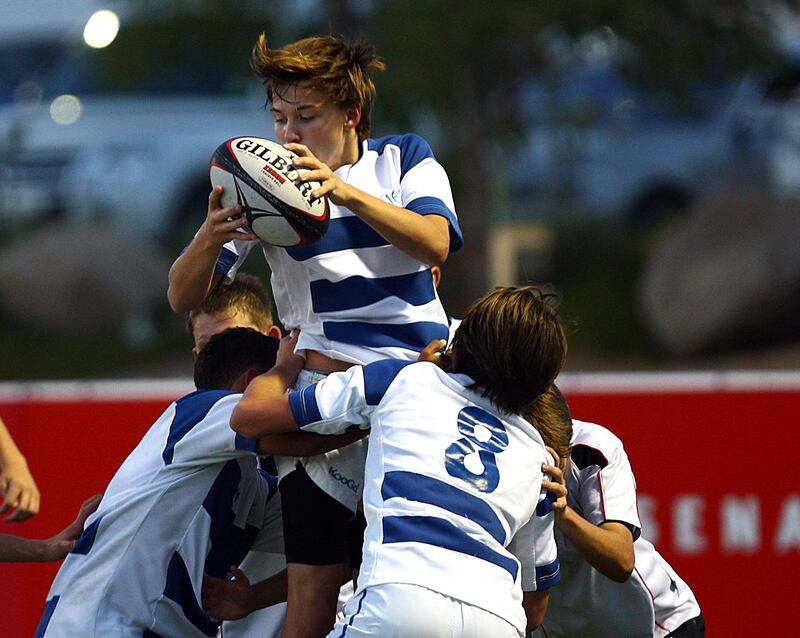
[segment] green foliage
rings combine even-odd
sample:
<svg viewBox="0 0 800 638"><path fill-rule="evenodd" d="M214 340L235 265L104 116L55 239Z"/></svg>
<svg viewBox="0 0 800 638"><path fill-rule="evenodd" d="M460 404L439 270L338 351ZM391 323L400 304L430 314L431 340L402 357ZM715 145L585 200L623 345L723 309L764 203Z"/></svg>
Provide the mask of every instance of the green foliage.
<svg viewBox="0 0 800 638"><path fill-rule="evenodd" d="M556 274L553 282L562 297L562 314L568 327L571 351L576 354L624 355L641 357L652 356L655 351L640 321L634 304L635 290L647 250L653 239L655 229L634 231L620 227L603 220L575 219L562 222L555 227L556 241L553 269Z"/></svg>
<svg viewBox="0 0 800 638"><path fill-rule="evenodd" d="M124 21L117 38L109 48L91 53L95 70L105 84L121 92L131 92L155 86L172 86L179 89L188 82L190 86L204 85L205 92L216 92L245 87L255 82L249 70L249 53L260 32L270 30L271 23L261 3L220 0L206 4L137 2L131 15Z"/></svg>

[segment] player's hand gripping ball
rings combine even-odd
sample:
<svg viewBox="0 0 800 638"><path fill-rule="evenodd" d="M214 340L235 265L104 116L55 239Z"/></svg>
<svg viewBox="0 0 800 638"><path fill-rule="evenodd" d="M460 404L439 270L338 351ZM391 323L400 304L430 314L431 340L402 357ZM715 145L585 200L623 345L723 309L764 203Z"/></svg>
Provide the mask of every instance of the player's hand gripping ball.
<svg viewBox="0 0 800 638"><path fill-rule="evenodd" d="M305 168L296 168L291 164L296 155L275 142L257 137L244 136L229 139L217 148L211 159L210 176L212 186L221 185L223 189L221 205L226 207L239 203L253 233L269 244L286 247L304 246L317 240L325 234L329 221L329 205L326 197L311 199L311 192L320 185L317 181L300 182L298 177Z"/></svg>

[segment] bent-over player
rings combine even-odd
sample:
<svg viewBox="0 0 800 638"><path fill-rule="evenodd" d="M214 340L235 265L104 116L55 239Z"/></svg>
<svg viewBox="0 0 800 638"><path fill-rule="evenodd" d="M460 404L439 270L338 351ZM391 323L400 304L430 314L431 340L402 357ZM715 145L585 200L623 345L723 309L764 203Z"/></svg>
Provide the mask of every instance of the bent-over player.
<svg viewBox="0 0 800 638"><path fill-rule="evenodd" d="M535 637L620 637L699 638L705 635L704 620L692 591L642 534L636 501L636 486L630 463L619 438L603 426L572 419L567 402L554 385L536 404L530 418L533 423L543 422L552 429L572 427L570 460L563 475L559 468L546 465L545 470L553 479L548 485L561 497L555 504L556 535L562 577L560 585L552 591L547 617Z"/></svg>
<svg viewBox="0 0 800 638"><path fill-rule="evenodd" d="M100 507L89 519L82 535L54 579L36 636L41 637L86 638L179 636L183 638L215 636L220 623L204 614L199 603L203 573L224 578L231 564L238 564L250 549L281 552L280 511L275 482L258 469L256 457L258 441L234 434L229 427L229 416L250 379L273 368L261 381L285 388L294 380L300 366L278 353L278 340L247 329L233 329L212 337L195 360L194 379L198 390L174 402L153 425L118 470L105 491ZM276 546L262 547L262 540Z"/></svg>
<svg viewBox="0 0 800 638"><path fill-rule="evenodd" d="M451 346L439 363L384 360L332 374L308 388L278 397L266 391L256 378L232 415L231 426L245 436L301 430L338 435L352 424L371 429L365 476L364 509L367 522L357 591L329 636L423 637L445 636L517 638L540 623L546 607L548 588L558 582L558 563L552 531L552 508L542 489L542 464L551 461L540 435L520 414L550 385L563 364L567 343L550 295L530 286L498 289L474 303L466 313Z"/></svg>

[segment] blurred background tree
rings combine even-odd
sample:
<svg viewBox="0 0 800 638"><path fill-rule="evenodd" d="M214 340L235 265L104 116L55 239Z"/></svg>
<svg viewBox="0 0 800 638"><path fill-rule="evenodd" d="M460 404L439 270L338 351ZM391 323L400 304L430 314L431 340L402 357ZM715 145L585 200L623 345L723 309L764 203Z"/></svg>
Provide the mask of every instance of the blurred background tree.
<svg viewBox="0 0 800 638"><path fill-rule="evenodd" d="M275 0L271 2L220 0L130 0L124 27L113 45L95 54L95 71L115 93L136 93L169 87L179 92L249 93L257 105L262 94L248 67L249 49L262 30L274 47L311 34L336 33L369 39L388 63L388 72L379 75L374 135L413 131L427 137L450 176L466 241L464 249L447 260L441 292L449 312L459 316L469 302L499 280L492 257L503 250L502 238L532 232L540 241L538 253L514 257L510 278L552 282L564 295L564 313L574 326L573 351L608 358L638 357L647 364L658 350L644 328L632 299L646 255L664 227L658 212L685 205L685 194L663 187L660 200L646 199L624 211L588 193L582 200L575 194L609 167L607 158L593 165L587 159L606 135L633 138L634 119L661 116L693 118L723 111L741 77L778 68L785 58L775 45L777 6L797 10L794 2L752 2L745 0L577 0L567 3L512 2L498 5L477 0ZM158 323L159 337L145 348L127 349L125 371L140 358L154 362L160 353L181 352L185 346L178 320L163 312ZM639 155L669 154L641 135ZM85 370L88 375L106 372L107 355ZM58 368L66 374L81 376L78 360ZM4 376L38 376L10 365ZM251 260L246 267L266 275L261 258ZM201 208L189 225L198 226L205 212ZM547 162L541 162L543 144L549 144ZM271 126L264 113L264 134ZM686 138L696 134L684 126Z"/></svg>

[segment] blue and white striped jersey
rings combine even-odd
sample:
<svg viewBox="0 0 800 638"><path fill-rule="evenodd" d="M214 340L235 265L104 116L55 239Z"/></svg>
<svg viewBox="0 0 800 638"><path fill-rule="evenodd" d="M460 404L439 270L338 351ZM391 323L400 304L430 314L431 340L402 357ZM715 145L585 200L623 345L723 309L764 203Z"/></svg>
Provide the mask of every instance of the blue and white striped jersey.
<svg viewBox="0 0 800 638"><path fill-rule="evenodd" d="M293 416L302 429L327 434L340 433L352 424L370 428L363 501L367 525L356 597L368 587L393 582L419 585L496 614L524 631L526 620L521 603L522 592L548 588L560 581L551 502L541 488L543 462L552 462L537 431L519 415L502 412L467 386L473 382L466 376L446 373L432 363L384 360L329 375L325 380L289 395Z"/></svg>
<svg viewBox="0 0 800 638"><path fill-rule="evenodd" d="M203 572L223 578L232 564L239 564L250 549L283 552L279 498L276 494L276 480L258 470L254 441L236 435L229 427L230 414L242 395L223 391L198 391L173 403L159 418L120 467L106 489L99 509L88 519L82 536L59 570L49 592L45 612L36 635L48 638L141 637L180 636L184 638L216 636L219 624L204 614L199 603Z"/></svg>
<svg viewBox="0 0 800 638"><path fill-rule="evenodd" d="M230 282L254 245L261 245L272 272L271 284L279 317L287 329L301 328L297 351L309 349L343 361L366 363L386 357L415 359L418 352L433 339L447 339L448 322L432 280L429 266L409 256L390 243L348 209L331 204L331 220L327 233L318 241L306 247L287 249L272 246L256 241L231 241L223 248L216 269ZM348 183L374 196L423 215L441 215L450 222L451 252L461 247L462 239L447 175L424 140L414 134L364 140L361 158L354 164L338 168L335 174Z"/></svg>

